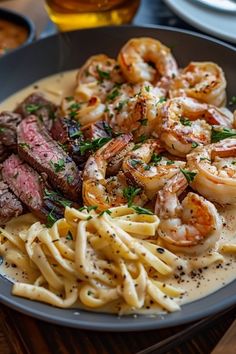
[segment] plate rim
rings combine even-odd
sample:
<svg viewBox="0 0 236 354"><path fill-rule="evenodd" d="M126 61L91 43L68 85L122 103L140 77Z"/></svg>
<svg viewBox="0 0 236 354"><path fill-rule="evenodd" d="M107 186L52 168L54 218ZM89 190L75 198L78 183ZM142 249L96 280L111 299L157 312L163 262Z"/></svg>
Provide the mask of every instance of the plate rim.
<svg viewBox="0 0 236 354"><path fill-rule="evenodd" d="M209 27L191 17L191 20L189 17L179 6L176 6L177 2L172 0L164 0L164 2L172 11L189 24L205 32L211 34L209 35L215 36L221 39L222 40L230 41L232 43L236 43L236 37L232 36L227 33L223 33L220 31L210 28ZM234 12L224 12L224 16L228 16L231 17L236 13ZM193 7L193 9L196 4L194 4L190 3L191 7ZM200 11L204 12L204 9ZM220 13L220 10L216 12ZM206 6L208 9L210 8Z"/></svg>
<svg viewBox="0 0 236 354"><path fill-rule="evenodd" d="M35 302L24 299L20 303L20 299L11 294L10 297L0 294L0 302L20 312L30 316L47 322L69 327L91 330L115 332L142 331L165 328L168 328L198 320L199 319L208 316L225 309L236 303L236 293L226 298L221 299L220 304L215 304L202 311L197 312L194 314L187 314L184 318L180 317L179 321L168 318L169 314L167 314L163 321L152 321L146 316L149 322L148 323L136 322L131 314L132 322L129 321L130 316L125 316L127 319L127 323L120 321L107 323L100 321L81 321L78 316L73 316L73 318L64 318L60 313L60 309L56 308L56 315L46 311L47 308L53 308L52 306L44 304L45 308L45 312L41 312L39 309L32 307ZM204 34L199 34L193 31L186 30L172 27L154 25L132 26L128 25L119 27L123 28L161 30L169 32L182 33L212 42L215 44L222 46L236 53L236 48L227 43ZM73 32L88 32L103 30L107 31L117 29L115 25L110 27L102 27L94 29L86 29L74 31ZM213 292L205 297L181 306L191 306L192 303L200 302L204 299L210 297L217 292ZM58 36L58 34L54 34L46 38L40 39L39 41L47 41L47 39L51 39ZM233 285L236 286L236 280L234 280L219 291ZM0 285L6 281L10 283L5 277L0 276ZM79 309L73 309L73 312L85 311ZM110 315L114 321L114 318L120 318L116 315ZM88 312L95 315L98 314L95 312ZM0 60L7 60L7 57L3 58ZM15 55L15 52L8 55ZM32 46L37 44L37 40ZM24 48L16 50L24 50ZM69 312L72 309L68 309Z"/></svg>

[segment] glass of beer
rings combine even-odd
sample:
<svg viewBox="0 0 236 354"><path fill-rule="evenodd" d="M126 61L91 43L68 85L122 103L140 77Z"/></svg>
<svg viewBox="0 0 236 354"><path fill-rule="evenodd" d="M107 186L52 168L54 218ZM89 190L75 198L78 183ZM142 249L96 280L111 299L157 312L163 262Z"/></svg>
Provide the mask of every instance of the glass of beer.
<svg viewBox="0 0 236 354"><path fill-rule="evenodd" d="M130 23L136 12L139 6L140 0L46 0L46 8L50 18L57 26L62 31L66 31L75 29L92 27L110 25L117 25Z"/></svg>

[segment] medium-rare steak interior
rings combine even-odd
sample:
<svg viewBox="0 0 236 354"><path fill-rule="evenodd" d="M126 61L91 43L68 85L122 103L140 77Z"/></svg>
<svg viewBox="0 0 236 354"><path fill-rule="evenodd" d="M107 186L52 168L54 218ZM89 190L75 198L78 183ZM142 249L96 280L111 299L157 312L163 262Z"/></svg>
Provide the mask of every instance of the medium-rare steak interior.
<svg viewBox="0 0 236 354"><path fill-rule="evenodd" d="M36 170L41 173L45 173L47 175L48 179L53 186L61 191L65 196L74 201L79 201L81 190L81 174L75 163L72 159L55 140L52 139L44 125L40 122L36 116L31 115L23 120L19 125L17 130L18 142L18 153L21 158L32 166Z"/></svg>
<svg viewBox="0 0 236 354"><path fill-rule="evenodd" d="M73 203L51 189L51 188L35 170L26 163L21 160L16 154L12 154L8 159L4 161L2 171L2 176L5 182L7 182L10 188L15 194L27 207L30 210L40 218L44 222L49 225L58 219L63 217L65 206L71 206ZM5 190L7 187L5 183L1 182L5 186ZM3 198L3 193L0 198Z"/></svg>

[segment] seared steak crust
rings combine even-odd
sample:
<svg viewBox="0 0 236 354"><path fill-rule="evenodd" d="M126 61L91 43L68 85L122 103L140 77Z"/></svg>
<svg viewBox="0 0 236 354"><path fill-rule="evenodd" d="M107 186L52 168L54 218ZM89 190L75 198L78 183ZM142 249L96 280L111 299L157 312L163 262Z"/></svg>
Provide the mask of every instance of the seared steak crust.
<svg viewBox="0 0 236 354"><path fill-rule="evenodd" d="M55 105L51 102L46 99L43 94L39 92L35 92L35 93L30 94L23 102L19 104L15 110L15 112L21 114L24 118L30 115L31 114L33 114L38 117L41 122L46 126L48 130L50 130L54 119L56 110L57 110L57 106Z"/></svg>
<svg viewBox="0 0 236 354"><path fill-rule="evenodd" d="M72 158L76 163L79 169L82 170L89 155L87 154L81 155L80 150L80 146L84 141L83 133L80 129L80 124L76 121L70 118L66 118L58 117L54 122L51 131L52 137L63 146L63 148Z"/></svg>
<svg viewBox="0 0 236 354"><path fill-rule="evenodd" d="M2 181L0 181L0 225L3 225L12 218L21 215L23 212L23 207L21 203L18 199L14 194L10 192L8 185Z"/></svg>
<svg viewBox="0 0 236 354"><path fill-rule="evenodd" d="M51 184L57 189L61 190L65 196L72 200L76 201L80 198L81 190L81 174L73 160L67 154L58 143L51 138L46 129L38 120L37 117L31 115L23 120L19 125L17 130L18 142L18 152L20 157L27 162L40 173L45 173L47 176Z"/></svg>
<svg viewBox="0 0 236 354"><path fill-rule="evenodd" d="M16 130L19 123L21 122L22 118L20 114L10 112L6 111L3 111L0 115L0 162L4 161L11 152L12 151L16 151L17 149L17 143Z"/></svg>

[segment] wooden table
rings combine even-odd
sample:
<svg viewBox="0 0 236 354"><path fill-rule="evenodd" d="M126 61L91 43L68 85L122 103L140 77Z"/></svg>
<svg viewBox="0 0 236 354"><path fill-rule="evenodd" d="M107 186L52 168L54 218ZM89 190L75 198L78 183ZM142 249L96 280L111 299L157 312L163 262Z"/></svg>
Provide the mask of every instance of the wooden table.
<svg viewBox="0 0 236 354"><path fill-rule="evenodd" d="M0 305L0 354L23 354L27 353L32 354L66 353L91 354L133 354L143 349L188 327L188 325L169 329L135 333L103 333L65 328L40 321L14 311L4 305ZM219 340L231 324L236 314L236 309L219 319L197 334L190 340L180 345L167 353L201 353L206 354L210 353ZM160 1L154 0L143 0L142 5L134 21L135 24L165 24L179 27L192 28L175 17ZM13 0L0 2L0 6L10 8L21 12L29 16L35 22L37 30L37 37L41 34L47 26L48 18L43 6L43 0Z"/></svg>

